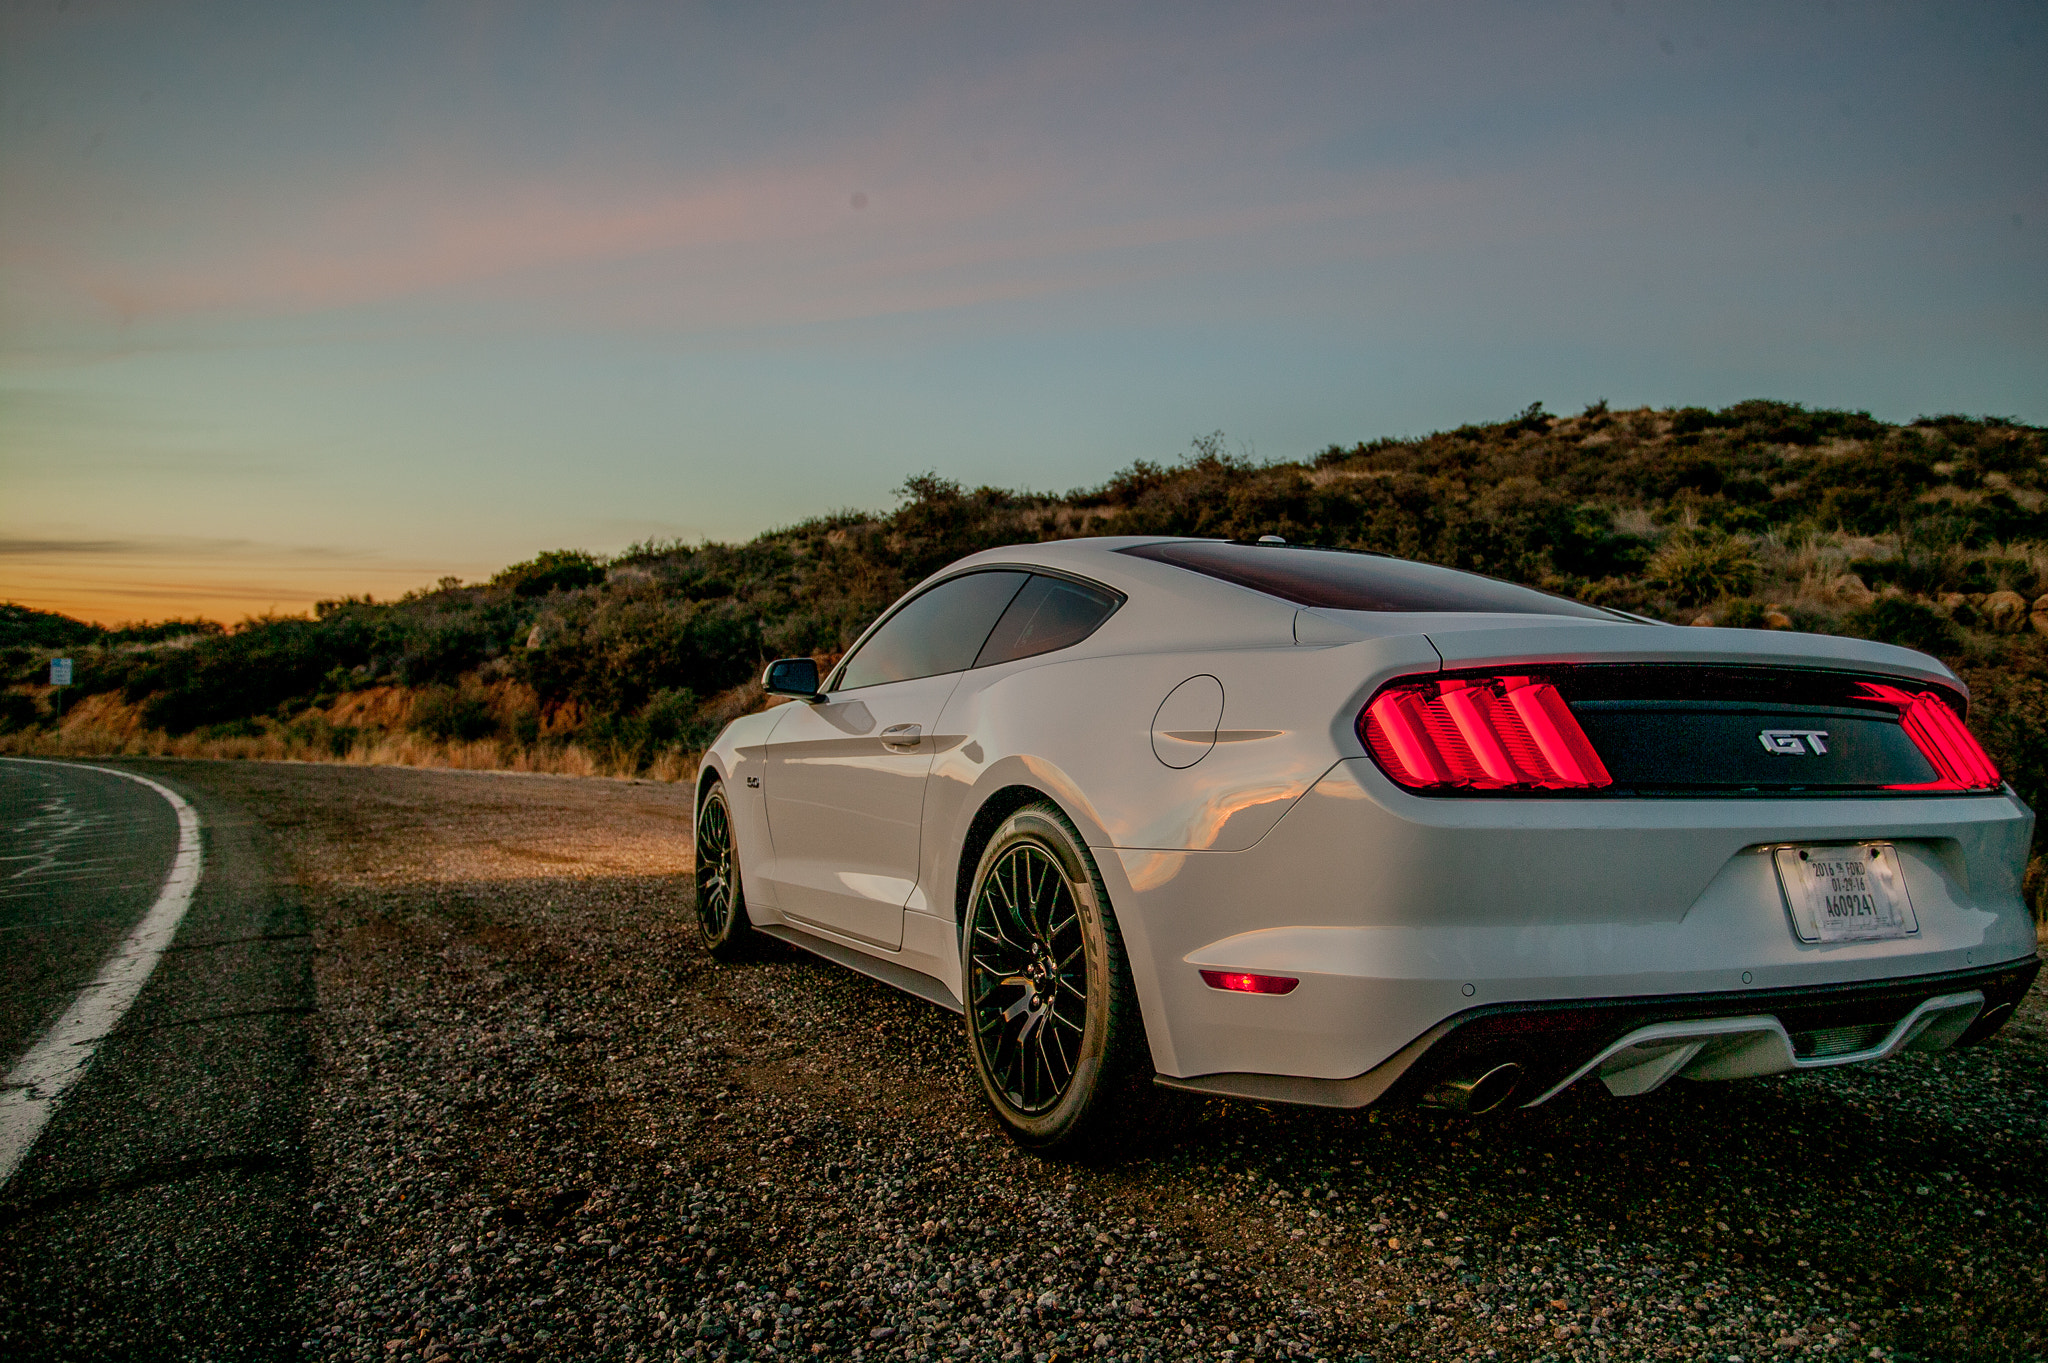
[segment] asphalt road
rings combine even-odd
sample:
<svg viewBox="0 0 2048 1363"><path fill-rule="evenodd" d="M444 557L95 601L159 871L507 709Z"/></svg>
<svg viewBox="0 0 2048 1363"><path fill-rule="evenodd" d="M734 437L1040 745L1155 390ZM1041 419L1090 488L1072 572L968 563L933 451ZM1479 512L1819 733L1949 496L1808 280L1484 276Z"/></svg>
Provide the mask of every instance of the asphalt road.
<svg viewBox="0 0 2048 1363"><path fill-rule="evenodd" d="M169 803L149 788L124 777L69 765L0 759L0 949L8 964L0 979L0 1058L18 1055L56 1017L153 901L169 868L176 845L177 823Z"/></svg>
<svg viewBox="0 0 2048 1363"><path fill-rule="evenodd" d="M199 808L205 856L202 881L170 949L0 1197L0 1353L10 1358L270 1358L299 1356L304 1245L307 1016L312 1003L305 924L296 899L272 881L269 838L241 809L158 773ZM176 819L164 798L139 783L77 767L0 761L0 852L10 873L0 903L8 963L0 1019L12 1057L59 1013L156 897L175 849Z"/></svg>
<svg viewBox="0 0 2048 1363"><path fill-rule="evenodd" d="M1970 1052L1742 1083L1680 1085L1622 1102L1584 1085L1538 1111L1472 1121L1412 1111L1325 1113L1169 1096L1113 1159L1068 1165L1018 1154L991 1131L950 1014L794 953L726 967L704 957L691 922L688 789L626 782L289 765L128 763L185 794L204 821L206 871L173 950L0 1201L0 1358L309 1358L391 1363L516 1359L792 1359L1437 1360L1836 1359L1994 1363L2048 1358L2048 994L2040 984L2005 1033ZM65 795L112 834L65 844L78 870L4 922L49 919L38 980L6 996L12 1036L33 1031L146 898L168 827L105 780L74 775ZM44 834L14 827L53 799L48 787L8 785L9 854Z"/></svg>

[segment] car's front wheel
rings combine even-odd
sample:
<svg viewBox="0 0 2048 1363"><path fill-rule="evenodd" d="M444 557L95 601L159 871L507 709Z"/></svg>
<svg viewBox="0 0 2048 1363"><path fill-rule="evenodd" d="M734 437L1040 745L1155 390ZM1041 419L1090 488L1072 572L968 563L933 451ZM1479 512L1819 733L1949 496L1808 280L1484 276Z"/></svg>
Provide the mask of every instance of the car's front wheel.
<svg viewBox="0 0 2048 1363"><path fill-rule="evenodd" d="M730 813L722 781L714 780L703 796L697 812L695 842L696 915L707 947L714 957L725 961L747 956L758 939L747 914Z"/></svg>
<svg viewBox="0 0 2048 1363"><path fill-rule="evenodd" d="M1119 930L1092 858L1079 835L1056 806L1044 801L1015 811L996 829L978 863L962 937L968 1044L986 1096L1013 1140L1034 1148L1078 1148L1102 1130L1123 1090L1146 1064L1143 1035Z"/></svg>

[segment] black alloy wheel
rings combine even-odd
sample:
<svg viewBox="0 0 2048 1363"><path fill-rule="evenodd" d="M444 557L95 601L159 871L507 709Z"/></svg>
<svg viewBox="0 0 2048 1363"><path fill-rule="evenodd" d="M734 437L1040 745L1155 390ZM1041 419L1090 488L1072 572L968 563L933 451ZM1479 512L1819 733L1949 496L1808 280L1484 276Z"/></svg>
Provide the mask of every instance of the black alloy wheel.
<svg viewBox="0 0 2048 1363"><path fill-rule="evenodd" d="M1119 933L1094 863L1080 837L1056 806L1046 802L1020 809L995 830L980 860L971 893L963 938L968 1044L986 1096L1013 1140L1033 1148L1079 1147L1100 1129L1115 1105L1115 1092L1143 1067L1145 1047Z"/></svg>
<svg viewBox="0 0 2048 1363"><path fill-rule="evenodd" d="M756 935L747 915L729 810L722 781L714 780L703 796L697 813L695 843L696 915L707 947L714 957L725 960L742 958L751 948Z"/></svg>

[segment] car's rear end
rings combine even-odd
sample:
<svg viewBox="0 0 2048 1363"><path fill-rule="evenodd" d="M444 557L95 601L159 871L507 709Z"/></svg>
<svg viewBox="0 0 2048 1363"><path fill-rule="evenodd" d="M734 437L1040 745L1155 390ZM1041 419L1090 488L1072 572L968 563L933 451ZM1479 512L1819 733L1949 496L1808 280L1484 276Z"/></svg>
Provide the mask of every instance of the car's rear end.
<svg viewBox="0 0 2048 1363"><path fill-rule="evenodd" d="M1171 1018L1169 1081L1212 1091L1338 1105L1404 1097L1463 1107L1540 1102L1574 1081L1598 1077L1615 1093L1644 1093L1673 1077L1727 1078L1853 1063L1980 1040L2005 1022L2039 966L2019 887L2034 820L1968 732L1966 691L1934 660L1886 646L1828 637L1472 615L1413 616L1441 664L1385 666L1399 621L1318 612L1322 660L1344 658L1360 681L1332 720L1339 761L1252 849L1229 854L1120 854ZM1234 703L1225 724L1254 726L1260 686L1226 681Z"/></svg>

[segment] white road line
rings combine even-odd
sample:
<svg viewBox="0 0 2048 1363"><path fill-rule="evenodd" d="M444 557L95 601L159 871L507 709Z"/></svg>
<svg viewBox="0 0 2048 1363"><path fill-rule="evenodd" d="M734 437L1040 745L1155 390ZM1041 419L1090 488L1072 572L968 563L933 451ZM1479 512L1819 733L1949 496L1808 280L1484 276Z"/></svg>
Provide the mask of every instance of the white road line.
<svg viewBox="0 0 2048 1363"><path fill-rule="evenodd" d="M82 989L67 1010L7 1073L0 1094L0 1187L8 1182L61 1102L92 1061L98 1045L125 1015L173 938L199 881L201 868L200 822L187 800L153 780L119 769L85 766L80 769L113 774L149 787L170 803L176 813L179 831L176 855L155 903L102 964L96 978Z"/></svg>

